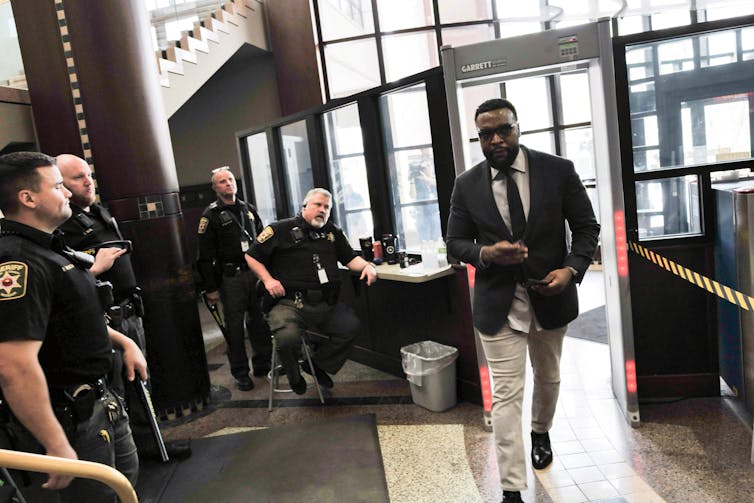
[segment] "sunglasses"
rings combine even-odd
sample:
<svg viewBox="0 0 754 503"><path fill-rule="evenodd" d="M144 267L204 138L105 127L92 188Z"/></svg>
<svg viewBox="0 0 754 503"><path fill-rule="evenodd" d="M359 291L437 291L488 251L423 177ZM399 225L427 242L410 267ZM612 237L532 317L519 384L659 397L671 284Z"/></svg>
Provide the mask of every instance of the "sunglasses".
<svg viewBox="0 0 754 503"><path fill-rule="evenodd" d="M480 139L484 141L491 141L497 134L501 139L505 139L511 136L517 126L516 122L508 124L502 124L496 128L479 130L477 132Z"/></svg>

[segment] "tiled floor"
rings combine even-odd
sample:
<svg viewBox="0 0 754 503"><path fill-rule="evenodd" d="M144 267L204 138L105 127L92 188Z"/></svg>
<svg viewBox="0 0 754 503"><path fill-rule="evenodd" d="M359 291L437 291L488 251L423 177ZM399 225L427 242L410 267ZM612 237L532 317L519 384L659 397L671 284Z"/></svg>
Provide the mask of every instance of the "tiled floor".
<svg viewBox="0 0 754 503"><path fill-rule="evenodd" d="M754 502L754 468L750 463L752 431L733 411L727 398L692 399L668 403L642 404L640 428L629 427L611 394L608 345L567 337L563 350L561 395L551 436L556 457L551 467L542 471L528 470L529 489L522 495L527 503L600 501L637 503L660 502ZM411 403L407 381L351 362L335 377L336 384L323 408L311 387L302 400L289 393L276 393L276 409L267 412L267 381L255 378L256 389L245 393L235 389L224 358L222 340L202 307L215 404L208 410L164 426L166 438L200 437L227 428L269 427L342 415L365 413L376 414L388 486L392 503L446 502L450 503L497 502L501 500L492 434L484 430L481 408L462 402L447 412L433 413ZM580 292L582 312L600 305L601 273L589 272ZM524 410L530 409L530 386Z"/></svg>

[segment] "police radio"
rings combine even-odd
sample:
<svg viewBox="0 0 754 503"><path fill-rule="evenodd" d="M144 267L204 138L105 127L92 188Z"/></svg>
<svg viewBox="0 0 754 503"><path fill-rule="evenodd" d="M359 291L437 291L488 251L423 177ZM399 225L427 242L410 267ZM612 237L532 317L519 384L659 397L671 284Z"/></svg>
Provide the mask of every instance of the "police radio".
<svg viewBox="0 0 754 503"><path fill-rule="evenodd" d="M306 233L299 227L297 226L292 229L291 230L291 236L293 240L296 244L304 240L306 236Z"/></svg>

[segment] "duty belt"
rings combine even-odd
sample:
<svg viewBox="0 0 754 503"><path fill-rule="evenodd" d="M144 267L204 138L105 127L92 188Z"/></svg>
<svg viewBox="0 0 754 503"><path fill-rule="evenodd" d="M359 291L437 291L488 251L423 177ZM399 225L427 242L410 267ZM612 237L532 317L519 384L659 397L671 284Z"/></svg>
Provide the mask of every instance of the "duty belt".
<svg viewBox="0 0 754 503"><path fill-rule="evenodd" d="M50 399L53 404L65 404L73 402L89 393L94 393L97 398L103 398L108 390L106 377L102 377L90 383L85 383L77 384L61 388L54 387L49 389L50 395Z"/></svg>
<svg viewBox="0 0 754 503"><path fill-rule="evenodd" d="M227 263L223 264L222 268L222 272L223 276L228 276L232 277L235 276L241 272L248 270L249 268L246 262L243 262L239 264L231 263Z"/></svg>
<svg viewBox="0 0 754 503"><path fill-rule="evenodd" d="M331 305L335 304L337 300L337 290L332 289L328 290L314 289L298 289L296 290L286 290L286 294L284 298L292 300L301 299L308 304L317 304L321 302L326 302Z"/></svg>

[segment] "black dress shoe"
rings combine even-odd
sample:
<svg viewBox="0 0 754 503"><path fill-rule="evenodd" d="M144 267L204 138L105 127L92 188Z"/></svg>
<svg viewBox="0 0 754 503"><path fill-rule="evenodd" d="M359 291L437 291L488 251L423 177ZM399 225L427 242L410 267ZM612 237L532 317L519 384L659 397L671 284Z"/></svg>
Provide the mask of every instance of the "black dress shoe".
<svg viewBox="0 0 754 503"><path fill-rule="evenodd" d="M297 395L302 395L306 392L307 384L297 367L293 372L286 371L290 387Z"/></svg>
<svg viewBox="0 0 754 503"><path fill-rule="evenodd" d="M532 449L531 454L532 464L535 469L543 469L550 465L553 459L552 450L548 433L537 433L533 431L531 432L532 444Z"/></svg>
<svg viewBox="0 0 754 503"><path fill-rule="evenodd" d="M244 391L248 391L254 388L254 384L250 377L248 375L236 377L236 385L239 390Z"/></svg>
<svg viewBox="0 0 754 503"><path fill-rule="evenodd" d="M503 496L502 503L523 503L520 492L518 491L503 491Z"/></svg>
<svg viewBox="0 0 754 503"><path fill-rule="evenodd" d="M326 389L331 389L334 387L334 383L331 378L326 372L313 364L315 376L319 385ZM307 363L302 365L302 370L311 376L311 371Z"/></svg>

